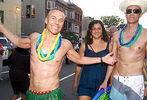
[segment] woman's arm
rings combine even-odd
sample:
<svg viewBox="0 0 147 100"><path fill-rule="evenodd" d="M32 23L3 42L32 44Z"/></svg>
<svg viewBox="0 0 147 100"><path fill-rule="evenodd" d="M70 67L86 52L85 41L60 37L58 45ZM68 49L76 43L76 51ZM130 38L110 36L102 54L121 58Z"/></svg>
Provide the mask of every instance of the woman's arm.
<svg viewBox="0 0 147 100"><path fill-rule="evenodd" d="M77 83L78 85L78 78L82 69L82 65L77 65L75 69L75 73L73 85L73 90L77 90L77 85L78 87ZM79 54L80 56L84 56L85 48L85 43L82 43L82 44L79 50Z"/></svg>
<svg viewBox="0 0 147 100"><path fill-rule="evenodd" d="M111 65L109 65L108 64L107 69L106 75L104 81L99 88L99 92L103 87L106 92L107 84L107 83L110 77L111 77L112 80L112 76L113 68L115 68ZM112 44L110 42L109 47L109 52L112 52Z"/></svg>

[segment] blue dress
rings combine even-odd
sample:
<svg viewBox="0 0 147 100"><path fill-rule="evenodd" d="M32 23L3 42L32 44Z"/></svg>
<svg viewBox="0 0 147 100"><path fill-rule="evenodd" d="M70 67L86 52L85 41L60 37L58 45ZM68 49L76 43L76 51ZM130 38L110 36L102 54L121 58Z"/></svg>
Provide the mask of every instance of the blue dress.
<svg viewBox="0 0 147 100"><path fill-rule="evenodd" d="M107 70L107 64L104 64L104 65L100 63L99 64L85 65L82 67L82 70L81 75L78 87L78 90L77 91L79 96L90 96L92 98L95 96L98 91L99 87L103 82L104 81ZM108 54L109 52L109 43L108 43L105 49L106 50L99 51L101 52L93 53L95 52L89 49L87 44L86 43L86 47L85 51L84 56L91 57L102 57Z"/></svg>

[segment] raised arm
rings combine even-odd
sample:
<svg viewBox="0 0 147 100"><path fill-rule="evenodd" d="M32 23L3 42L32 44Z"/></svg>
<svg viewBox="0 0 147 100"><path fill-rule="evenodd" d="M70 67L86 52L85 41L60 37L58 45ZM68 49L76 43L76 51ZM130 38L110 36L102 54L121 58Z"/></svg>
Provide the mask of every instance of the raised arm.
<svg viewBox="0 0 147 100"><path fill-rule="evenodd" d="M19 47L24 48L30 48L31 44L30 46L30 37L21 39L22 38L20 38L9 31L1 24L1 21L0 23L0 32L1 32L14 44Z"/></svg>

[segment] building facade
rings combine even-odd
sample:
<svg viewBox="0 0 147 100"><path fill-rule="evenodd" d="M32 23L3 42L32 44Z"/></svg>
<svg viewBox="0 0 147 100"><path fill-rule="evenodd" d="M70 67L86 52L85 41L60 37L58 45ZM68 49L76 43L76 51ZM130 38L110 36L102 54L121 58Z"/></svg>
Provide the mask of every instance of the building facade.
<svg viewBox="0 0 147 100"><path fill-rule="evenodd" d="M83 22L82 27L82 39L85 38L85 37L87 33L88 27L90 22L94 20L94 18L86 16L83 16L82 24Z"/></svg>
<svg viewBox="0 0 147 100"><path fill-rule="evenodd" d="M78 36L81 37L82 29L82 18L83 12L80 7L77 6L71 2L70 1L66 2L63 0L41 0L41 3L40 0L0 0L0 17L2 17L2 22L6 28L16 35L19 36L22 34L28 35L34 32L37 32L42 33L42 32L45 27L45 18L50 11L50 10L54 8L58 8L63 10L65 14L65 18L64 27L63 27L61 32L66 32L64 31L70 32L68 31L77 33Z"/></svg>
<svg viewBox="0 0 147 100"><path fill-rule="evenodd" d="M38 32L41 33L45 27L45 7L46 3L45 0L41 0L41 3L40 0L22 0L22 24L21 23L22 28L21 31L22 29L22 34L28 35L34 32Z"/></svg>
<svg viewBox="0 0 147 100"><path fill-rule="evenodd" d="M50 11L50 10L54 8L58 8L65 12L65 20L64 25L61 32L68 31L77 33L78 36L81 37L82 27L82 17L83 13L81 9L82 8L80 8L71 2L66 2L63 0L41 0L41 3L40 0L23 0L22 5L22 32L25 33L29 34L33 32L42 32L43 28L45 28L45 18ZM33 11L34 9L34 13Z"/></svg>
<svg viewBox="0 0 147 100"><path fill-rule="evenodd" d="M1 20L3 24L7 29L13 33L18 36L20 36L21 32L21 0L0 0L0 17L2 18Z"/></svg>

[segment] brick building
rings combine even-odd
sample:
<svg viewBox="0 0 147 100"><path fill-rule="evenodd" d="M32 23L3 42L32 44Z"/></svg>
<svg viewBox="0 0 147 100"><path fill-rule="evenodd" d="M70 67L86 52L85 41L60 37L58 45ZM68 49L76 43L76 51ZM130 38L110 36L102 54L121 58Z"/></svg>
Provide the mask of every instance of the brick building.
<svg viewBox="0 0 147 100"><path fill-rule="evenodd" d="M22 5L22 32L25 33L29 34L36 31L37 32L42 32L42 31L45 26L45 21L44 23L45 18L51 9L56 8L62 9L64 11L66 19L65 17L65 19L64 26L62 30L62 32L67 31L78 33L76 34L80 37L81 37L82 29L82 17L83 13L81 9L82 8L80 8L71 2L70 1L66 2L63 0L41 0L41 3L40 0L23 0Z"/></svg>
<svg viewBox="0 0 147 100"><path fill-rule="evenodd" d="M67 2L66 2L63 0L46 0L47 4L46 14L52 9L56 7L64 11L66 19L65 17L65 19L64 26L62 30L63 31L69 31L77 33L79 37L81 37L82 27L82 18L83 12L80 7L77 6L71 2L70 1L70 0Z"/></svg>

